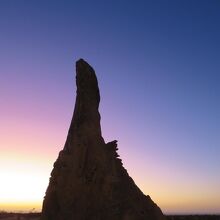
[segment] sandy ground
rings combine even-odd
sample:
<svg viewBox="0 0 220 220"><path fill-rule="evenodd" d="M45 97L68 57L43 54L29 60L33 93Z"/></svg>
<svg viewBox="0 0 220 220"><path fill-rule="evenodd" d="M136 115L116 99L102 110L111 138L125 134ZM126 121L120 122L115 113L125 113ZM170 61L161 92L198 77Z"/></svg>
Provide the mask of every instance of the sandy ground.
<svg viewBox="0 0 220 220"><path fill-rule="evenodd" d="M32 215L18 214L8 214L8 216L4 214L5 215L0 215L0 220L40 220L40 217L38 213L38 215L30 216Z"/></svg>
<svg viewBox="0 0 220 220"><path fill-rule="evenodd" d="M0 220L40 220L40 218L38 217L32 217L34 218L28 217L19 217L21 218L15 217L8 217L4 218L0 218Z"/></svg>

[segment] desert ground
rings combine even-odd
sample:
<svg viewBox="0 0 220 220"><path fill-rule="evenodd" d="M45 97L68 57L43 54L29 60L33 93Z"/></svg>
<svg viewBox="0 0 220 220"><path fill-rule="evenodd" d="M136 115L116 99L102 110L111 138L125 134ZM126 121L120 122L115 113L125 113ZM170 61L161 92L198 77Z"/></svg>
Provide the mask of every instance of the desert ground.
<svg viewBox="0 0 220 220"><path fill-rule="evenodd" d="M21 213L0 213L0 220L40 220L40 213L25 213L27 214ZM220 220L220 215L167 215L166 218L168 220Z"/></svg>
<svg viewBox="0 0 220 220"><path fill-rule="evenodd" d="M40 218L40 213L10 213L2 212L4 213L0 213L0 220L39 220Z"/></svg>

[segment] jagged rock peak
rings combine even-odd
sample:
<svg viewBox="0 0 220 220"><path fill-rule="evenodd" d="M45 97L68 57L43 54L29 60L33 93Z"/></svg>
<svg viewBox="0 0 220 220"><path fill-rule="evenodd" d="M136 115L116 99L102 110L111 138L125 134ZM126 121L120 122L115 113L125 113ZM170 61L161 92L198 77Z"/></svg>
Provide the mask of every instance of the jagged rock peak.
<svg viewBox="0 0 220 220"><path fill-rule="evenodd" d="M100 97L97 79L93 68L86 62L82 58L76 62L76 78L77 92L75 106L73 115L65 145L63 150L61 150L52 170L49 185L47 189L43 204L42 213L42 220L163 220L165 219L159 207L151 200L150 196L145 196L136 185L123 166L122 162L117 153L117 141L113 141L106 144L103 139L101 134L100 115L98 110Z"/></svg>

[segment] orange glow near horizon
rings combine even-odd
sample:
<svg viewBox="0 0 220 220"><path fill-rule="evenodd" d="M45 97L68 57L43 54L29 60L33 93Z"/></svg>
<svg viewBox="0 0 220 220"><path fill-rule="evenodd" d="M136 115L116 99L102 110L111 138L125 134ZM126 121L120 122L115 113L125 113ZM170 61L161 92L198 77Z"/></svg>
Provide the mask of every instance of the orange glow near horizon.
<svg viewBox="0 0 220 220"><path fill-rule="evenodd" d="M9 211L23 211L27 212L32 210L39 211L41 210L42 200L44 196L48 182L50 170L52 165L52 161L48 159L41 157L35 157L27 155L25 156L18 153L10 155L5 154L0 156L0 171L1 175L0 192L0 210Z"/></svg>
<svg viewBox="0 0 220 220"><path fill-rule="evenodd" d="M42 203L44 195L48 182L50 172L52 168L53 158L49 158L38 155L30 157L27 155L17 154L13 154L9 160L9 155L0 155L0 171L1 175L0 200L0 210L9 211L29 212L32 211L41 211ZM158 176L150 172L148 174L148 181L142 176L142 172L136 172L136 176L128 166L128 171L134 179L137 184L145 194L149 194L155 203L156 202L165 214L179 213L195 214L200 213L210 213L210 210L213 210L213 214L218 209L217 204L219 204L220 200L218 196L210 195L206 192L202 195L194 195L199 192L194 191L196 186L192 186L191 190L188 186L184 188L179 182L173 183L166 181L161 186L161 181L157 178L163 179L165 175L158 174ZM194 211L193 213L192 212L192 206Z"/></svg>
<svg viewBox="0 0 220 220"><path fill-rule="evenodd" d="M47 129L47 125L41 124L31 129L23 123L10 124L10 132L4 132L8 129L1 130L2 137L0 139L1 152L0 157L0 210L9 211L19 211L28 212L32 210L37 211L41 211L42 203L48 183L51 170L60 150L61 150L65 139L66 132L63 128L63 133L49 129ZM128 172L142 191L146 194L150 195L153 201L161 208L164 213L186 213L190 214L195 213L208 213L212 214L219 210L220 198L218 181L208 182L209 178L204 179L199 173L195 173L193 178L181 167L173 167L168 164L164 165L157 162L162 160L152 151L150 154L143 154L125 146L131 146L136 144L119 141L119 153ZM52 129L56 129L55 125L51 124ZM15 134L12 139L9 134ZM42 127L45 129L40 129Z"/></svg>
<svg viewBox="0 0 220 220"><path fill-rule="evenodd" d="M54 132L52 128L48 129L48 121L43 124L40 123L42 122L32 121L36 126L31 128L31 122L23 119L14 121L7 120L5 117L5 122L3 121L4 127L3 125L0 129L1 136L0 141L1 152L0 157L0 210L7 211L21 211L28 212L32 210L39 211L41 210L42 202L48 183L51 170L52 170L53 164L58 154L58 150L53 146L59 146L59 141L55 140L51 137ZM13 139L11 136L13 133ZM59 137L60 132L57 136Z"/></svg>

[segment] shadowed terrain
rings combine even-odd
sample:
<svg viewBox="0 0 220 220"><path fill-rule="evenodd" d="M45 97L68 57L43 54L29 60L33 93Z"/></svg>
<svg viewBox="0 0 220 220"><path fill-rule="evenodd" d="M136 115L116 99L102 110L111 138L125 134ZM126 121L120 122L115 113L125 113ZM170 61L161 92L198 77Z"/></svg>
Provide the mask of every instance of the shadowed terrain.
<svg viewBox="0 0 220 220"><path fill-rule="evenodd" d="M220 215L167 215L166 218L168 220L220 220Z"/></svg>
<svg viewBox="0 0 220 220"><path fill-rule="evenodd" d="M42 214L38 213L14 213L0 212L0 220L40 220L40 215Z"/></svg>
<svg viewBox="0 0 220 220"><path fill-rule="evenodd" d="M4 213L0 213L0 220L40 220L41 213L25 213L27 214L21 213L10 213L2 212ZM167 215L166 218L166 220L220 220L220 215Z"/></svg>

